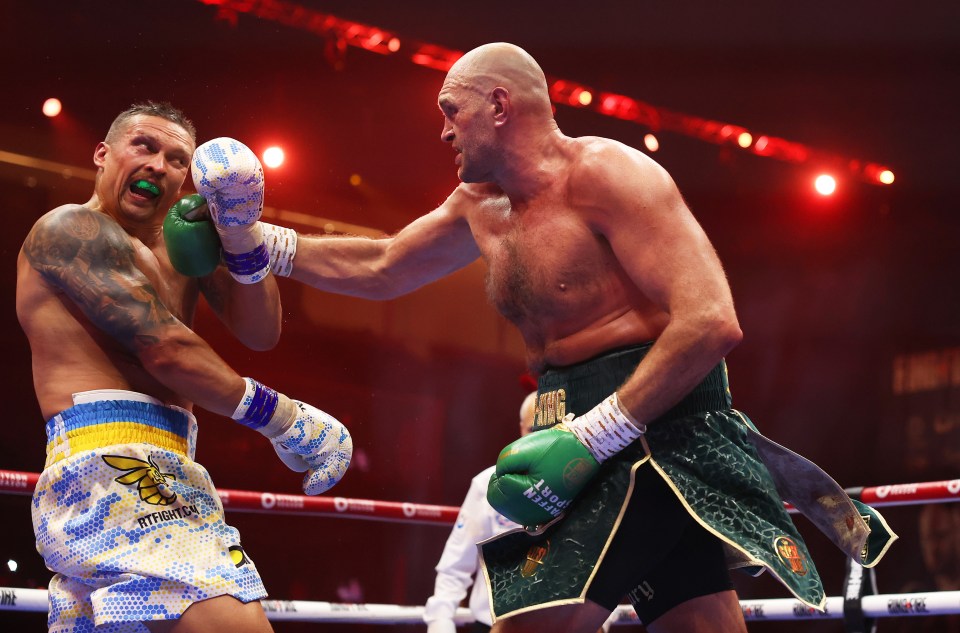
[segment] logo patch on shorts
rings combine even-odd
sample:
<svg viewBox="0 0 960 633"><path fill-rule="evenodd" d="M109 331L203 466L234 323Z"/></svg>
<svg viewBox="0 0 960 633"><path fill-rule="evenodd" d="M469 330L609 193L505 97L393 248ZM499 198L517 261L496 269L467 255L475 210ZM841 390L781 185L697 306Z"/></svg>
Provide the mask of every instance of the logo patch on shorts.
<svg viewBox="0 0 960 633"><path fill-rule="evenodd" d="M534 576L543 564L543 560L549 552L550 546L549 540L545 540L543 544L538 544L531 546L527 553L525 561L521 564L520 573L522 577L527 578Z"/></svg>
<svg viewBox="0 0 960 633"><path fill-rule="evenodd" d="M793 573L802 576L806 575L808 571L804 555L795 542L790 538L786 536L780 536L775 540L774 545L776 551L781 561L785 563Z"/></svg>
<svg viewBox="0 0 960 633"><path fill-rule="evenodd" d="M538 429L549 428L562 421L566 414L566 393L563 388L540 394L536 403L533 428Z"/></svg>
<svg viewBox="0 0 960 633"><path fill-rule="evenodd" d="M232 561L235 565L238 568L251 562L240 545L229 546L228 550Z"/></svg>
<svg viewBox="0 0 960 633"><path fill-rule="evenodd" d="M167 478L176 479L172 473L162 473L150 455L147 461L129 457L108 455L101 458L112 468L127 472L114 480L118 483L129 486L136 484L141 500L152 505L166 506L176 502L177 496L167 484Z"/></svg>

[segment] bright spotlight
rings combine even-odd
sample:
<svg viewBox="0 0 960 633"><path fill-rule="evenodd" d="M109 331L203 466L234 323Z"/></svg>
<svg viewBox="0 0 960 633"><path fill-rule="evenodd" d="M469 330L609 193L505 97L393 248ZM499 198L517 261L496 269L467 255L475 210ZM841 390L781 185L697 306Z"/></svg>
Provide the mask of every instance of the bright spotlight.
<svg viewBox="0 0 960 633"><path fill-rule="evenodd" d="M394 37L388 41L387 47L390 52L396 52L400 49L401 43L399 39Z"/></svg>
<svg viewBox="0 0 960 633"><path fill-rule="evenodd" d="M263 154L263 160L266 167L272 168L276 168L283 164L285 156L283 150L279 147L273 146L266 149Z"/></svg>
<svg viewBox="0 0 960 633"><path fill-rule="evenodd" d="M362 183L362 178L359 174L353 173L355 174L351 174L348 180L350 184L355 187L359 187Z"/></svg>
<svg viewBox="0 0 960 633"><path fill-rule="evenodd" d="M16 560L10 559L7 562L7 566L10 572L16 572L18 569L18 563Z"/></svg>
<svg viewBox="0 0 960 633"><path fill-rule="evenodd" d="M643 138L644 144L648 151L653 152L658 151L659 147L659 143L657 137L651 133L647 133Z"/></svg>
<svg viewBox="0 0 960 633"><path fill-rule="evenodd" d="M814 186L816 190L820 195L827 196L832 195L836 189L836 181L834 177L826 174L821 174L815 179Z"/></svg>
<svg viewBox="0 0 960 633"><path fill-rule="evenodd" d="M593 100L593 96L591 92L587 90L582 90L584 91L580 92L577 98L580 105L586 106L590 104Z"/></svg>
<svg viewBox="0 0 960 633"><path fill-rule="evenodd" d="M45 116L52 118L57 116L62 110L62 105L59 99L53 98L49 98L44 101L42 108L42 111Z"/></svg>
<svg viewBox="0 0 960 633"><path fill-rule="evenodd" d="M738 144L740 147L745 149L751 146L753 139L752 135L748 132L742 132L737 139Z"/></svg>
<svg viewBox="0 0 960 633"><path fill-rule="evenodd" d="M892 184L895 179L893 172L889 170L885 170L880 172L878 176L878 180L883 184Z"/></svg>

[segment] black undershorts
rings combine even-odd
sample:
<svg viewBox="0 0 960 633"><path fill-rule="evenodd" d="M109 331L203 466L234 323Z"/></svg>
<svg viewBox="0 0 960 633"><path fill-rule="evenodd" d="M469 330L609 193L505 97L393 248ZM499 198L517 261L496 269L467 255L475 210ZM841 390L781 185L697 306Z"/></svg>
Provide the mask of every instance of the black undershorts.
<svg viewBox="0 0 960 633"><path fill-rule="evenodd" d="M624 597L628 597L642 623L648 625L675 606L694 598L733 589L721 541L698 524L680 503L675 494L648 461L637 468L632 499L628 510L586 594L588 599L612 611Z"/></svg>

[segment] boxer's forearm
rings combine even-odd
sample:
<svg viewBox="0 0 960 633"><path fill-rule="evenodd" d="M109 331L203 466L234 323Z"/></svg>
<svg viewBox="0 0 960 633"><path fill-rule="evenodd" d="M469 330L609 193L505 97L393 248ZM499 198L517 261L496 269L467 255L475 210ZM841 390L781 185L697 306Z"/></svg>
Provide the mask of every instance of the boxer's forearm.
<svg viewBox="0 0 960 633"><path fill-rule="evenodd" d="M260 351L272 349L278 343L281 333L282 311L280 297L276 282L272 275L259 283L250 285L234 284L231 288L229 303L230 320L228 326L233 334L249 348Z"/></svg>
<svg viewBox="0 0 960 633"><path fill-rule="evenodd" d="M256 284L240 284L233 281L225 269L221 268L213 275L201 282L204 295L208 303L222 321L236 338L249 348L258 351L269 350L276 346L281 334L282 311L280 295L274 275L269 275Z"/></svg>
<svg viewBox="0 0 960 633"><path fill-rule="evenodd" d="M461 212L453 212L446 204L419 218L391 237L375 239L357 237L299 236L290 277L324 291L370 299L384 300L404 295L466 266L479 258L480 253L468 223Z"/></svg>
<svg viewBox="0 0 960 633"><path fill-rule="evenodd" d="M298 239L297 254L290 277L296 280L323 291L374 300L386 300L409 292L404 281L391 273L389 246L392 238L374 239L359 237L325 237L300 235Z"/></svg>
<svg viewBox="0 0 960 633"><path fill-rule="evenodd" d="M146 370L157 380L167 388L204 409L229 418L234 412L246 389L245 381L198 336L183 324L175 324L152 333L145 333L138 338L137 355Z"/></svg>
<svg viewBox="0 0 960 633"><path fill-rule="evenodd" d="M683 319L674 317L634 372L617 391L621 405L628 409L627 413L641 424L647 424L667 411L698 385L707 375L741 340L742 334L733 312L711 317Z"/></svg>

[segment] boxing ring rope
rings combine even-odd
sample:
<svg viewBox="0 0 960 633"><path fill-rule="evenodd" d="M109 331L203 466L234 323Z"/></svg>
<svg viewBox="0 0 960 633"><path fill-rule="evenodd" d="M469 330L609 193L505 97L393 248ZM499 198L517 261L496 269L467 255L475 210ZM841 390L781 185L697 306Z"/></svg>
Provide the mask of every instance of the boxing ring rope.
<svg viewBox="0 0 960 633"><path fill-rule="evenodd" d="M399 624L422 624L423 607L380 604L338 603L310 601L264 600L261 603L269 620L334 623ZM871 618L960 614L960 591L901 594L882 594L864 597L861 604L864 615ZM843 619L843 597L828 597L825 612L820 613L794 599L768 599L740 600L745 621L771 621ZM0 611L47 612L47 590L0 587ZM610 623L616 625L638 624L639 620L630 605L620 605L615 612L617 618ZM472 616L467 608L458 608L454 621L460 625L472 622Z"/></svg>
<svg viewBox="0 0 960 633"><path fill-rule="evenodd" d="M336 497L315 497L277 493L219 489L224 508L239 512L343 517L368 520L439 525L451 525L455 522L459 507ZM363 604L276 600L263 600L262 604L269 620L343 623L422 624L423 607L379 604ZM925 616L960 614L960 591L865 595L859 601L859 610L865 618ZM851 497L877 507L960 501L960 479L845 489ZM739 601L746 621L844 619L844 597L827 597L825 612L821 613L793 599L756 599ZM0 611L46 612L48 607L46 590L8 587L0 587ZM32 495L39 473L0 470L0 494ZM632 608L621 604L612 624L635 624L639 621ZM455 617L457 625L473 621L469 609L459 608Z"/></svg>

